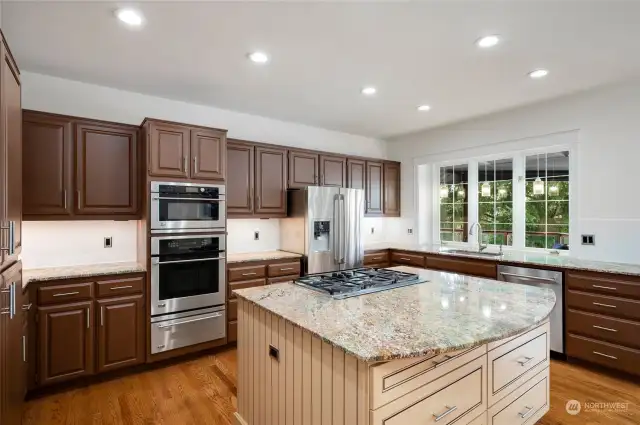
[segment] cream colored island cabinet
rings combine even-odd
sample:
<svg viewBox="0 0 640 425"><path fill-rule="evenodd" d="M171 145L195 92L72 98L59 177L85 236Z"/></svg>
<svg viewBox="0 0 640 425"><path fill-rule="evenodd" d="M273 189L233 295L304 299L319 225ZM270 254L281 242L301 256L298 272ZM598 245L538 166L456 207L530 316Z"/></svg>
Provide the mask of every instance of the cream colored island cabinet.
<svg viewBox="0 0 640 425"><path fill-rule="evenodd" d="M421 269L428 282L378 293L340 300L288 283L238 291L238 406L235 418L238 425L414 425L432 424L481 425L511 425L534 424L549 410L549 328L547 317L556 301L553 292L543 289ZM404 271L419 271L403 267Z"/></svg>

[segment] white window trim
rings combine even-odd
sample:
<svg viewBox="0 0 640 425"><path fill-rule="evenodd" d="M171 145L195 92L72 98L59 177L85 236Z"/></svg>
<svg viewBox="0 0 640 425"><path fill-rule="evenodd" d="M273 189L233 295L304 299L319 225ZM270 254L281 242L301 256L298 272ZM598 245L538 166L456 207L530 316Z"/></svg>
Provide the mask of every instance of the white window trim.
<svg viewBox="0 0 640 425"><path fill-rule="evenodd" d="M575 224L578 217L577 187L575 183L578 179L577 159L578 155L578 145L574 143L545 146L528 149L500 153L496 153L466 158L434 162L430 164L432 171L432 203L433 207L432 222L432 243L437 244L465 248L477 249L478 245L476 237L469 237L468 242L440 241L440 168L446 166L467 165L469 170L468 195L468 214L469 227L478 220L478 164L486 161L513 158L513 244L509 246L503 246L503 251L514 250L541 253L557 252L546 248L539 248L525 247L525 204L526 200L525 165L526 156L563 151L569 151L569 179L570 183L569 194L569 250L558 250L559 255L569 255L572 247L579 242ZM489 244L490 248L497 248L499 245Z"/></svg>

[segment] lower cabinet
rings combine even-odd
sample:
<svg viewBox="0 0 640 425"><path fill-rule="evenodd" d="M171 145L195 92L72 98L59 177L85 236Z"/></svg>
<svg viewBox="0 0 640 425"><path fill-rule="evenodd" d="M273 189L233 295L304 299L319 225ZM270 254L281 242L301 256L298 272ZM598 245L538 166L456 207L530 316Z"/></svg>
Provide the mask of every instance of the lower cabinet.
<svg viewBox="0 0 640 425"><path fill-rule="evenodd" d="M94 369L93 358L94 351L93 314L93 301L86 301L77 303L38 307L38 334L39 345L38 372L37 379L40 385L45 385L68 380L92 374Z"/></svg>
<svg viewBox="0 0 640 425"><path fill-rule="evenodd" d="M144 328L145 319L144 296L138 295L129 297L101 300L97 300L97 328L97 358L96 373L137 365L145 361L145 341Z"/></svg>

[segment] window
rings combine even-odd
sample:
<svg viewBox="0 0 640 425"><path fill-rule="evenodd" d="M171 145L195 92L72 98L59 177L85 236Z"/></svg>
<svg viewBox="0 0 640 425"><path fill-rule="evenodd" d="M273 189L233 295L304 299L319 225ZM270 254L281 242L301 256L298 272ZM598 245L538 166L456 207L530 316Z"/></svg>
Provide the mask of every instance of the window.
<svg viewBox="0 0 640 425"><path fill-rule="evenodd" d="M444 241L468 242L468 193L469 179L468 164L460 165L448 166L440 168L440 239Z"/></svg>
<svg viewBox="0 0 640 425"><path fill-rule="evenodd" d="M526 156L525 223L526 227L525 240L525 247L553 249L569 249L569 151L554 153L547 153Z"/></svg>
<svg viewBox="0 0 640 425"><path fill-rule="evenodd" d="M513 245L513 159L507 159L478 162L478 221L481 225L484 233L484 243L502 245Z"/></svg>

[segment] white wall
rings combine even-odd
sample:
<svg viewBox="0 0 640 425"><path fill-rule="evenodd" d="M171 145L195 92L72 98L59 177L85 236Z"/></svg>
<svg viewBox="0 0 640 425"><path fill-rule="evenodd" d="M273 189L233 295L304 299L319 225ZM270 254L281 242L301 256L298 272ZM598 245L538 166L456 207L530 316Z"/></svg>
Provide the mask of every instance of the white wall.
<svg viewBox="0 0 640 425"><path fill-rule="evenodd" d="M23 225L23 238L22 259L24 268L34 268L103 263L129 261L136 261L136 231L139 221L43 221L39 222L25 221ZM104 237L113 237L113 248L104 248Z"/></svg>
<svg viewBox="0 0 640 425"><path fill-rule="evenodd" d="M423 193L419 198L415 183L417 165L464 155L488 154L511 150L515 146L526 148L543 140L553 140L569 132L578 134L578 155L575 163L579 179L573 179L577 201L577 219L571 225L572 234L596 234L596 246L590 247L572 243L571 254L582 258L639 263L640 259L637 243L640 238L640 198L637 194L640 180L640 81L630 81L528 106L486 116L464 122L398 138L389 143L390 157L402 161L402 203L403 219L409 224L421 224L420 232L414 232L414 241L418 240L418 233L425 235L422 223L432 219L424 216L423 211L430 213L431 209L420 208L421 214L417 220L417 198L424 204ZM422 171L421 182L431 175Z"/></svg>

